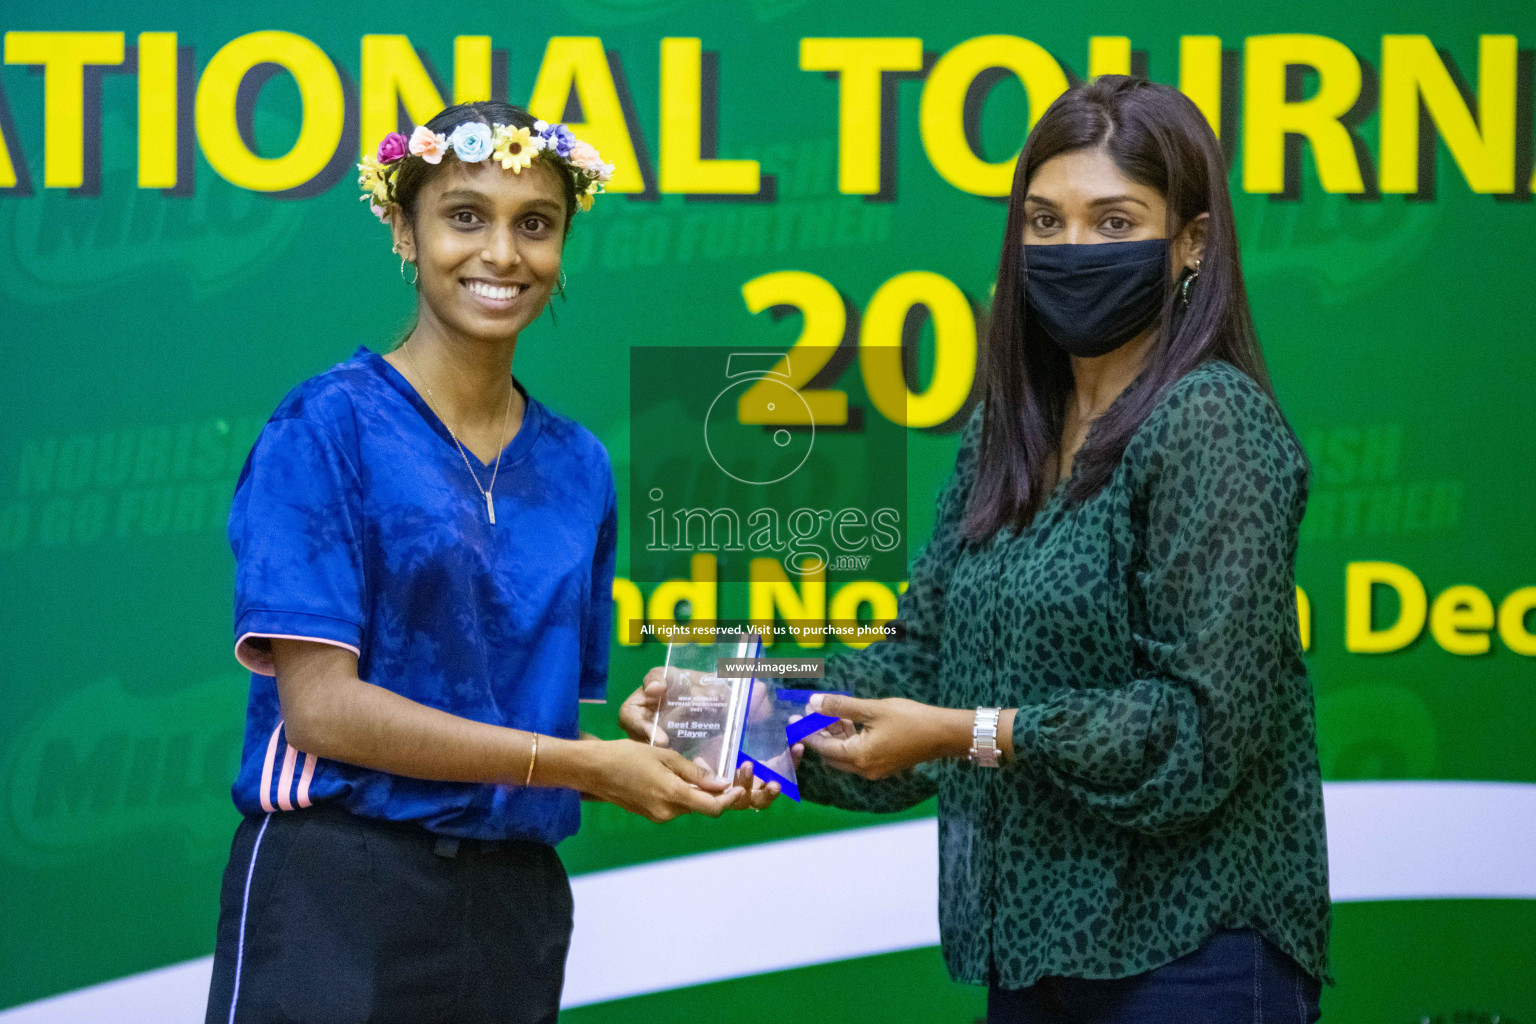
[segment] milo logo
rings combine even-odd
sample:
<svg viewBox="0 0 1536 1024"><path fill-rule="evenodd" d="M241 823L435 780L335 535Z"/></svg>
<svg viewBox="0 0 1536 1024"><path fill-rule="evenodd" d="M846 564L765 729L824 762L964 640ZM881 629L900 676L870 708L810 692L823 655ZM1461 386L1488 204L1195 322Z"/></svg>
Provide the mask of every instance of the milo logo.
<svg viewBox="0 0 1536 1024"><path fill-rule="evenodd" d="M37 853L57 854L115 842L153 830L177 830L199 845L227 843L232 819L230 788L237 771L248 677L234 672L170 693L143 696L128 691L117 677L107 677L69 695L19 735L6 768L5 790L11 840L5 852L25 861Z"/></svg>
<svg viewBox="0 0 1536 1024"><path fill-rule="evenodd" d="M1337 301L1376 287L1396 273L1403 263L1415 258L1434 241L1436 228L1444 216L1444 206L1436 203L1358 202L1339 196L1320 197L1310 202L1277 202L1268 195L1237 192L1231 198L1242 235L1244 272L1251 283L1272 275L1311 277Z"/></svg>
<svg viewBox="0 0 1536 1024"><path fill-rule="evenodd" d="M26 201L0 204L0 251L7 253L10 272L0 276L0 291L29 304L55 304L87 295L98 296L103 286L121 279L144 280L146 270L173 268L206 291L216 292L249 283L251 268L266 264L297 234L305 216L297 204L257 195L203 171L191 196L171 196L136 186L135 125L120 112L104 113L101 185L99 195L81 195L58 189L40 189ZM32 168L32 180L41 181L41 166ZM126 144L109 145L108 140L127 140Z"/></svg>

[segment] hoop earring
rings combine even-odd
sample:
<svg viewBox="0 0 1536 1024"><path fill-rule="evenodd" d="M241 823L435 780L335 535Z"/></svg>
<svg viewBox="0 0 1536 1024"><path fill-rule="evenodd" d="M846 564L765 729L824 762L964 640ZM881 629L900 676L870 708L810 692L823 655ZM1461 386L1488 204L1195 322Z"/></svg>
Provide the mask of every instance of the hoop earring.
<svg viewBox="0 0 1536 1024"><path fill-rule="evenodd" d="M401 278L409 285L414 286L419 279L419 269L414 262L410 264L415 272L411 279L406 280L404 272L407 262L406 258L401 256L400 274Z"/></svg>
<svg viewBox="0 0 1536 1024"><path fill-rule="evenodd" d="M557 285L557 291L563 298L566 284L566 276L562 266L560 270Z"/></svg>
<svg viewBox="0 0 1536 1024"><path fill-rule="evenodd" d="M1189 292L1191 286L1200 273L1201 260L1197 259L1193 271L1188 273L1183 280L1181 287L1181 307L1187 308L1189 301Z"/></svg>

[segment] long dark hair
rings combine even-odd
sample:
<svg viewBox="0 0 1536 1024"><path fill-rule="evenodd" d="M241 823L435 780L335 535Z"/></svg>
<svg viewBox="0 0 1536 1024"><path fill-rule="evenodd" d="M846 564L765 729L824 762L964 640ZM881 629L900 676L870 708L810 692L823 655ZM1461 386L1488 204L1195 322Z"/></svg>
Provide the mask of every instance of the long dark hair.
<svg viewBox="0 0 1536 1024"><path fill-rule="evenodd" d="M1157 333L1138 381L1097 420L1091 437L1075 455L1067 500L1077 504L1098 491L1116 468L1130 439L1167 387L1204 361L1222 358L1246 374L1274 398L1252 321L1243 279L1222 150L1203 116L1190 100L1173 88L1121 75L1106 75L1065 92L1044 113L1028 137L1017 164L1009 203L983 365L985 409L977 469L962 530L965 539L983 542L1004 525L1018 531L1030 523L1053 486L1060 450L1066 406L1074 385L1069 357L1028 322L1021 280L1024 258L1025 198L1033 174L1045 161L1069 151L1101 147L1128 178L1157 190L1167 200L1167 236L1171 239L1194 217L1210 214L1198 279L1189 288L1186 308L1171 273Z"/></svg>
<svg viewBox="0 0 1536 1024"><path fill-rule="evenodd" d="M482 123L488 126L498 123L520 128L532 128L537 120L524 108L500 101L479 101L448 106L425 124L431 131L447 136L462 124ZM422 187L456 158L450 150L438 165L419 159L405 161L395 182L394 197L408 222L414 225L417 200ZM568 238L572 220L577 209L575 181L571 173L562 169L558 172L565 199L564 235Z"/></svg>

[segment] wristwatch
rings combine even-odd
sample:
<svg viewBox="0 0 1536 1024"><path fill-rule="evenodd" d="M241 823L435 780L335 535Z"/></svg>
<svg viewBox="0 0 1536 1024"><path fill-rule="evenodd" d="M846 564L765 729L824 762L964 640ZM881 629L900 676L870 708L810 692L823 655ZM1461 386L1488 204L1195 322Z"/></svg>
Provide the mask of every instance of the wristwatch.
<svg viewBox="0 0 1536 1024"><path fill-rule="evenodd" d="M973 742L968 754L969 760L973 763L983 767L996 768L1000 766L1000 752L997 742L998 721L1001 709L981 707L976 710L973 728Z"/></svg>

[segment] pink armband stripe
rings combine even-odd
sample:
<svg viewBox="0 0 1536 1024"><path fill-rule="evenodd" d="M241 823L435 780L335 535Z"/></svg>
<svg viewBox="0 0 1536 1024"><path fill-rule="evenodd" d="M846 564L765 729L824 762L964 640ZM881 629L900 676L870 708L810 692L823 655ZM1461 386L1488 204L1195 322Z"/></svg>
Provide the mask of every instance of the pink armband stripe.
<svg viewBox="0 0 1536 1024"><path fill-rule="evenodd" d="M310 807L312 802L309 794L310 786L317 760L315 755L306 752L303 770L299 783L297 798L297 805L301 808Z"/></svg>
<svg viewBox="0 0 1536 1024"><path fill-rule="evenodd" d="M290 787L293 781L298 751L291 744L287 744L278 789L278 805L281 810L290 811L294 809L293 805L289 797Z"/></svg>
<svg viewBox="0 0 1536 1024"><path fill-rule="evenodd" d="M270 786L272 777L279 732L283 726L280 719L271 735L268 746L263 767L260 789L262 806L265 811L270 813L275 809L271 802L270 795Z"/></svg>

